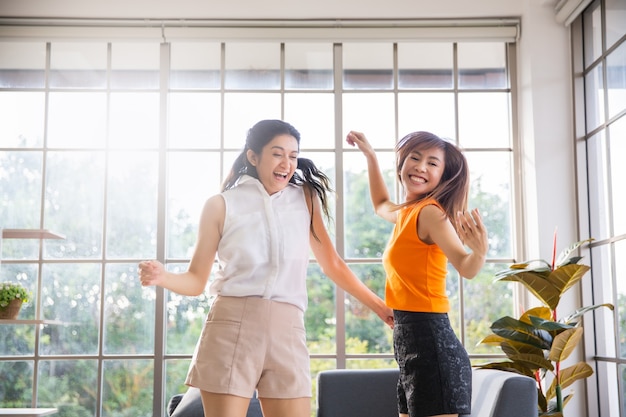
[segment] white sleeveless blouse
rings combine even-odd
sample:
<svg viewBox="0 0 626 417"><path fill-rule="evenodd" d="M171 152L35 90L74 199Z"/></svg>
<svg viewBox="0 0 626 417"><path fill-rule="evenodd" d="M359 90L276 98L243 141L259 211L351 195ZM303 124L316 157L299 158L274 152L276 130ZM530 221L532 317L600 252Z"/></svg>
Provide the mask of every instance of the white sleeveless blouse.
<svg viewBox="0 0 626 417"><path fill-rule="evenodd" d="M210 295L235 296L255 296L292 304L305 311L307 307L306 277L310 254L309 231L311 219L302 187L291 184L281 191L269 196L258 179L248 176L243 176L235 187L222 193L226 207L223 235L218 246L217 256L219 268L209 287Z"/></svg>

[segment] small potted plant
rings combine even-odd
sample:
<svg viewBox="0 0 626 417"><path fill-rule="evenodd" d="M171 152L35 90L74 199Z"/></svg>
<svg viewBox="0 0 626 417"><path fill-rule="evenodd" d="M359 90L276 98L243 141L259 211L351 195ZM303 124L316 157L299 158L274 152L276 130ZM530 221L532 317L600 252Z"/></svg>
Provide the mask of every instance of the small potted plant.
<svg viewBox="0 0 626 417"><path fill-rule="evenodd" d="M22 303L27 303L30 299L30 292L21 284L13 282L0 282L0 319L14 319L18 316Z"/></svg>

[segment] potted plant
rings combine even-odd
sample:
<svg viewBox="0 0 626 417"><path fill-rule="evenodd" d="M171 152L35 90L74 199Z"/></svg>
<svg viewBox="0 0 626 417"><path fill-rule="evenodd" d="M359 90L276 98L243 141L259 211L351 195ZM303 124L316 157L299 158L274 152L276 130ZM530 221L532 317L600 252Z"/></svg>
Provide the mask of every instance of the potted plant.
<svg viewBox="0 0 626 417"><path fill-rule="evenodd" d="M0 319L15 319L19 313L22 303L27 303L30 299L30 293L22 284L11 282L0 282Z"/></svg>
<svg viewBox="0 0 626 417"><path fill-rule="evenodd" d="M581 280L591 267L578 263L583 257L572 255L580 246L593 240L589 239L577 242L564 250L556 258L556 232L551 263L541 259L512 265L507 269L496 274L496 281L512 281L521 283L536 296L543 306L533 308L523 313L519 320L508 316L495 320L491 327L493 334L484 338L480 343L498 345L507 357L506 361L490 363L478 367L485 368L493 368L522 374L535 378L538 386L538 416L563 416L563 408L573 394L563 397L562 391L576 381L591 376L594 372L586 362L579 362L561 370L561 364L572 352L581 340L583 331L581 319L585 313L602 307L614 308L612 304L600 304L580 308L569 315L557 318L557 308L563 294Z"/></svg>

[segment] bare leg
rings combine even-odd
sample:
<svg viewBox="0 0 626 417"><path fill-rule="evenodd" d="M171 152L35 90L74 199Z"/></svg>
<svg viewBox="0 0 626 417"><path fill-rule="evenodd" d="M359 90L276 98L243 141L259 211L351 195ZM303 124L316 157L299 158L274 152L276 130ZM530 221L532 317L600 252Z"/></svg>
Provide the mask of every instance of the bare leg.
<svg viewBox="0 0 626 417"><path fill-rule="evenodd" d="M245 417L250 403L250 398L241 397L227 394L218 394L201 391L201 395L204 412L205 417Z"/></svg>
<svg viewBox="0 0 626 417"><path fill-rule="evenodd" d="M311 413L311 397L301 397L303 398L287 399L259 398L264 416L267 417L310 417Z"/></svg>

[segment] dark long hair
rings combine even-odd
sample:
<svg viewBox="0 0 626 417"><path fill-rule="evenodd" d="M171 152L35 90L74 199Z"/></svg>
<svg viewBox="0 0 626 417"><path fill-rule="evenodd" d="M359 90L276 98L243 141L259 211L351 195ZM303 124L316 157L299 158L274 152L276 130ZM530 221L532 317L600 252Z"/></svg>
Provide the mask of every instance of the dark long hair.
<svg viewBox="0 0 626 417"><path fill-rule="evenodd" d="M222 185L222 191L234 188L242 175L249 175L258 179L257 169L249 162L247 156L247 150L251 150L259 156L264 147L277 136L285 134L293 136L297 142L299 151L300 134L296 128L283 120L260 120L248 131L244 148L240 154L235 160L229 173ZM319 198L324 215L330 219L328 195L332 190L330 186L330 180L310 159L298 157L296 170L289 182L300 186L304 186L311 199L314 191ZM311 222L311 230L316 238L315 233Z"/></svg>
<svg viewBox="0 0 626 417"><path fill-rule="evenodd" d="M398 178L401 182L400 173L404 163L411 153L417 150L422 150L434 148L441 149L444 153L445 163L444 170L440 182L430 194L419 196L416 200L404 202L398 207L404 207L428 198L433 198L440 204L453 225L457 225L455 220L457 212L462 212L467 209L469 189L469 170L466 158L456 145L429 132L417 131L409 134L402 138L396 145L396 166Z"/></svg>

